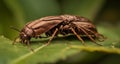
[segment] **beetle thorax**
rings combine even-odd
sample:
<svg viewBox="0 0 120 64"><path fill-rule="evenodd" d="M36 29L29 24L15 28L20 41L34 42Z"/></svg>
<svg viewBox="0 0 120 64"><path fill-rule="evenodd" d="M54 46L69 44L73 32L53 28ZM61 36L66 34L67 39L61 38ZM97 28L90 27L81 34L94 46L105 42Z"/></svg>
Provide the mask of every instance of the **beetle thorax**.
<svg viewBox="0 0 120 64"><path fill-rule="evenodd" d="M22 32L28 36L30 36L30 37L35 35L33 35L33 31L32 28L30 28L26 26L25 25L25 29L24 27L21 32Z"/></svg>

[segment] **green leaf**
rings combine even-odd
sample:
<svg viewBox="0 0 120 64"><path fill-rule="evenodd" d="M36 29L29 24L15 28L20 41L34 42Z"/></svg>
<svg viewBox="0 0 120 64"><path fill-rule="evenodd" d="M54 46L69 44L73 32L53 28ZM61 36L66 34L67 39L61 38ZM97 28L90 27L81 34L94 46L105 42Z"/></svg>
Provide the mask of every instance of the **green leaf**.
<svg viewBox="0 0 120 64"><path fill-rule="evenodd" d="M34 47L34 52L31 51L27 48L26 48L23 46L19 44L15 46L14 47L11 43L13 42L9 40L2 36L1 35L0 40L2 43L0 45L1 45L0 50L1 48L0 55L1 53L0 63L3 64L10 64L8 63L13 64L22 64L20 63L25 64L30 64L28 63L34 64L38 62L46 62L51 63L49 62L54 62L61 58L64 59L65 59L67 55L70 55L78 52L80 51L74 50L65 51L69 49L69 47L67 47L67 45L63 43L61 45L60 43L62 42L57 42L57 44L52 44L48 46L45 47L45 45L42 45L38 43L36 44L32 44L33 49ZM4 44L5 46L5 47L3 46ZM26 60L27 58L27 62Z"/></svg>
<svg viewBox="0 0 120 64"><path fill-rule="evenodd" d="M0 64L27 64L48 63L55 63L61 61L64 63L73 63L78 62L82 63L87 62L91 63L97 60L105 55L105 53L109 54L113 53L116 54L120 54L120 44L119 37L115 32L110 29L109 29L99 26L98 28L100 33L101 33L108 38L103 42L97 42L103 44L103 46L99 46L88 40L85 40L87 46L85 46L81 45L80 41L74 36L62 37L63 36L54 39L51 43L50 45L46 46L45 44L48 40L50 38L36 39L32 39L31 44L31 46L34 50L34 52L30 51L27 47L20 44L16 43L16 45L12 45L12 41L2 36L0 38L1 43L0 44ZM97 51L98 53L95 52Z"/></svg>

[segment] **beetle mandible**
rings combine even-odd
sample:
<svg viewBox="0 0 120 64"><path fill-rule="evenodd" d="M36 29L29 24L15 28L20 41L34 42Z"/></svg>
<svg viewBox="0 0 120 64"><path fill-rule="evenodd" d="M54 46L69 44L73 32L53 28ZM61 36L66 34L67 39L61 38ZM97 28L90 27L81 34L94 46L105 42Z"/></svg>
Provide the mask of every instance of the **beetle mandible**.
<svg viewBox="0 0 120 64"><path fill-rule="evenodd" d="M71 15L61 15L59 16L50 16L44 17L34 21L30 22L27 23L20 32L19 37L21 39L22 43L26 43L24 44L29 45L30 43L30 39L33 38L38 38L42 36L40 35L44 33L47 35L45 36L51 37L47 43L47 46L55 36L58 36L58 34L66 35L70 34L74 34L82 43L83 44L85 43L81 36L79 35L84 35L89 38L95 43L99 45L102 45L97 43L96 42L94 38L94 37L98 39L98 40L103 39L104 41L104 36L102 34L98 33L98 32L95 26L91 21L84 17Z"/></svg>

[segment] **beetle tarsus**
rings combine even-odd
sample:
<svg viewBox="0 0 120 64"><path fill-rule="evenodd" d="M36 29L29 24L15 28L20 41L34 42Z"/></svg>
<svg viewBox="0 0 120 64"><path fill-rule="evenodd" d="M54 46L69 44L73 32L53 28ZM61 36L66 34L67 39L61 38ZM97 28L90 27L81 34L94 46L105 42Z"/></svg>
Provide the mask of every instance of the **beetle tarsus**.
<svg viewBox="0 0 120 64"><path fill-rule="evenodd" d="M27 40L26 44L30 50L34 52L33 48L31 48L30 43L30 42L31 41Z"/></svg>
<svg viewBox="0 0 120 64"><path fill-rule="evenodd" d="M98 45L102 46L102 44L100 44L96 43L95 39L92 38L94 37L92 37L87 33L83 27L80 27L83 32L89 37L91 41L94 41L92 42Z"/></svg>

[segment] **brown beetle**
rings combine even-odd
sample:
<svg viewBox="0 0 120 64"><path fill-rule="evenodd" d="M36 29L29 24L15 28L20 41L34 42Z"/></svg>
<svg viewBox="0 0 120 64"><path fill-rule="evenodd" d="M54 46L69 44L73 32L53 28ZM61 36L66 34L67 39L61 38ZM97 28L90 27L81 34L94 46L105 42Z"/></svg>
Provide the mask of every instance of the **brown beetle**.
<svg viewBox="0 0 120 64"><path fill-rule="evenodd" d="M79 35L84 35L89 38L95 43L99 45L102 45L97 43L96 42L94 38L94 37L98 39L98 40L100 39L104 39L104 36L98 33L96 27L95 28L94 24L91 23L91 21L83 17L70 15L61 15L59 16L50 16L41 18L32 22L27 23L24 27L20 32L20 35L19 36L23 44L24 43L28 45L29 45L30 41L30 40L32 37L35 38L41 37L41 34L45 33L47 35L45 36L51 37L48 42L47 45L48 45L55 36L58 36L58 34L66 35L71 34L77 35L76 36L84 45L84 40L80 37L83 37Z"/></svg>

